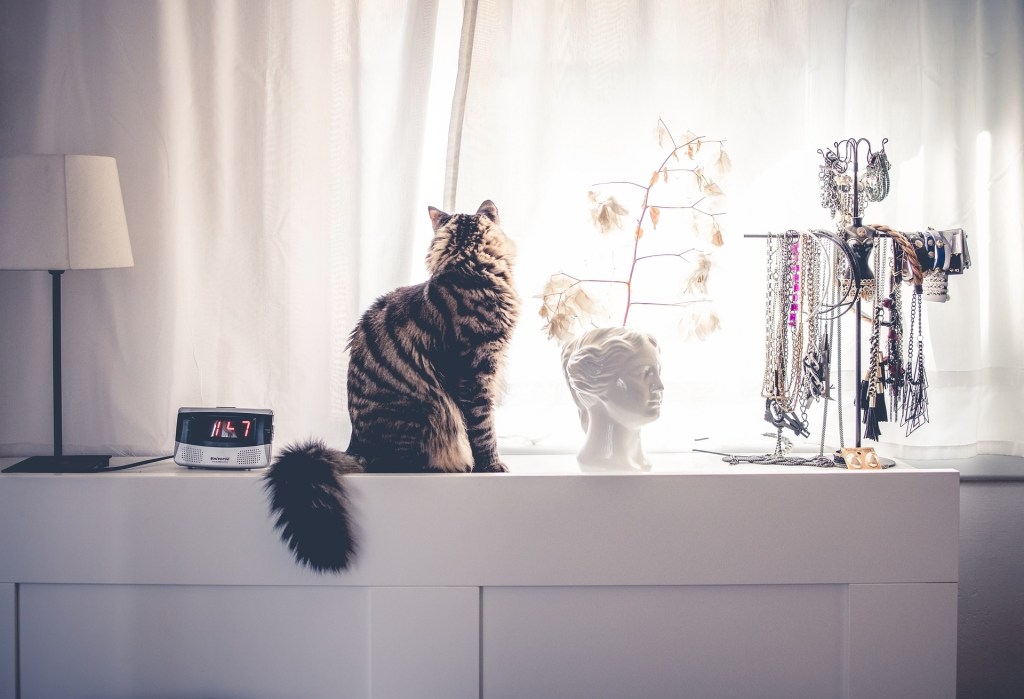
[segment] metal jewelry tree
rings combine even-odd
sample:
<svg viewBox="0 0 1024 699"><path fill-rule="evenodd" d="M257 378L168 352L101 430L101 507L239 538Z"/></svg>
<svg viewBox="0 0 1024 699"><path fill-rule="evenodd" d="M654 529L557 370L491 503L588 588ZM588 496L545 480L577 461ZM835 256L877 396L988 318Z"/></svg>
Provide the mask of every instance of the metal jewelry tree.
<svg viewBox="0 0 1024 699"><path fill-rule="evenodd" d="M844 463L848 468L880 468L893 462L878 458L873 449L862 446L862 439L878 440L881 423L901 418L908 434L927 422L927 379L924 371L921 300L946 301L946 275L962 273L971 263L962 229L906 234L884 225L864 225L863 215L868 203L882 201L889 194L889 165L884 138L878 151L865 138L848 138L819 153L824 160L819 173L822 203L836 221L836 232L821 230L745 236L768 239L768 279L766 295L766 362L762 395L765 399L765 418L776 430L775 452L756 456L725 455L726 462L831 466ZM852 311L854 318L854 351L856 431L854 448L846 448L843 433L842 318ZM786 428L798 436L810 437L808 410L815 401L824 400L819 454L810 458L788 455L793 443L782 435ZM830 400L834 398L838 414L840 448L833 456L823 453ZM902 293L903 282L913 287L905 353ZM863 372L863 320L870 321L868 371ZM871 301L872 315L863 314L862 301ZM881 330L887 330L884 346Z"/></svg>

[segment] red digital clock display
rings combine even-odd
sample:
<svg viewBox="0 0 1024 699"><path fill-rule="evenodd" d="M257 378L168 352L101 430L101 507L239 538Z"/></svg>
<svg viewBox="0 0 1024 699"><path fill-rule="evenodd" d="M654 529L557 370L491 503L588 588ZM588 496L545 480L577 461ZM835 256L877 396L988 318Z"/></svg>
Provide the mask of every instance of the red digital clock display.
<svg viewBox="0 0 1024 699"><path fill-rule="evenodd" d="M236 448L266 445L271 443L273 431L273 413L267 410L211 409L183 408L179 410L175 434L175 442L188 445L224 448Z"/></svg>
<svg viewBox="0 0 1024 699"><path fill-rule="evenodd" d="M209 438L224 439L245 439L249 437L252 429L252 420L246 419L228 419L218 418L210 421L212 423L208 434Z"/></svg>

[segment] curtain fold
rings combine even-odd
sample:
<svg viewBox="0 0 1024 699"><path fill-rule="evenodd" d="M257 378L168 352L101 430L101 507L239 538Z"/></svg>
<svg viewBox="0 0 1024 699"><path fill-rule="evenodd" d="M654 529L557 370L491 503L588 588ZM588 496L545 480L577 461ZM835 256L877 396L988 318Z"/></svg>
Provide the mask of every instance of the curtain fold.
<svg viewBox="0 0 1024 699"><path fill-rule="evenodd" d="M462 142L462 132L466 117L467 94L472 67L476 29L476 16L477 0L466 0L463 4L463 15L455 83L449 124L443 199L445 210L450 212L456 210L456 194L458 190L459 160Z"/></svg>

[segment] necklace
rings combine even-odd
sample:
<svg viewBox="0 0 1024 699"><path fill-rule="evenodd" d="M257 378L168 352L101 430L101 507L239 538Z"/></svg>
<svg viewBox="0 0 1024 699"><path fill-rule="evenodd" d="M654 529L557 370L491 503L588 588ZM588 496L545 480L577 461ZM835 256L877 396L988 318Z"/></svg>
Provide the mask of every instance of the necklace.
<svg viewBox="0 0 1024 699"><path fill-rule="evenodd" d="M908 339L906 367L906 376L902 398L903 408L903 419L901 424L905 426L907 436L929 421L927 391L928 383L924 365L922 322L922 292L916 289L912 297L909 326L912 336Z"/></svg>
<svg viewBox="0 0 1024 699"><path fill-rule="evenodd" d="M887 385L889 389L889 412L893 421L897 420L903 405L902 398L905 387L906 372L902 354L903 338L903 315L902 282L907 278L904 272L906 254L916 259L909 242L903 234L886 226L873 226L878 230L888 234L892 250L892 263L891 272L888 279L890 291L888 298L883 301L883 306L888 313L886 352L883 362Z"/></svg>
<svg viewBox="0 0 1024 699"><path fill-rule="evenodd" d="M888 419L885 403L883 359L880 347L880 335L883 307L881 300L883 280L881 272L885 255L884 246L877 244L874 251L874 285L872 322L869 338L869 368L861 388L862 423L865 427L863 438L877 441L881 434L879 424Z"/></svg>
<svg viewBox="0 0 1024 699"><path fill-rule="evenodd" d="M796 414L803 385L804 349L804 317L807 311L807 279L801 279L801 269L806 267L804 251L808 248L792 230L783 234L769 235L767 247L768 290L766 294L766 361L761 394L766 399L765 419L778 429L788 428L800 436L809 436L805 420Z"/></svg>
<svg viewBox="0 0 1024 699"><path fill-rule="evenodd" d="M830 403L832 364L832 334L838 338L839 315L835 310L844 306L837 281L842 257L836 250L830 259L821 253L826 238L833 244L836 237L822 231L797 233L789 230L783 234L768 234L766 247L765 340L765 367L761 394L766 399L765 419L776 428L774 453L758 455L723 455L725 461L732 464L743 463L815 466L823 468L837 466L832 456L824 456L825 426ZM811 402L825 397L820 450L818 455L809 457L789 456L794 443L783 436L783 429L790 429L796 436L810 437L807 415Z"/></svg>

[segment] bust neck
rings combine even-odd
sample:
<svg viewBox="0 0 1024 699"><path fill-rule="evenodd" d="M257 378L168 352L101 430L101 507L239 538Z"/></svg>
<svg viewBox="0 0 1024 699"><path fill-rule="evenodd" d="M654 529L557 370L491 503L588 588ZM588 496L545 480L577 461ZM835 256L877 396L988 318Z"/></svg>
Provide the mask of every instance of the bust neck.
<svg viewBox="0 0 1024 699"><path fill-rule="evenodd" d="M642 450L640 429L628 427L610 419L604 409L599 406L595 406L590 412L585 444L577 455L577 461L583 470L629 470L646 471L651 467Z"/></svg>

